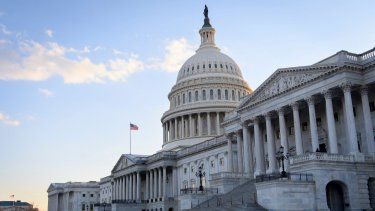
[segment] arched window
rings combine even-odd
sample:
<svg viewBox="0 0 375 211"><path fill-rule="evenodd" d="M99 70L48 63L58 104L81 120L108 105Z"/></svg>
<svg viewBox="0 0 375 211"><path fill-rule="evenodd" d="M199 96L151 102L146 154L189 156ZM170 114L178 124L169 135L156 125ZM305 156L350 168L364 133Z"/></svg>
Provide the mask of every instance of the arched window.
<svg viewBox="0 0 375 211"><path fill-rule="evenodd" d="M221 100L221 90L219 88L217 93L218 95L218 100Z"/></svg>
<svg viewBox="0 0 375 211"><path fill-rule="evenodd" d="M240 97L240 91L238 91L238 101L240 101L240 100L241 95Z"/></svg>
<svg viewBox="0 0 375 211"><path fill-rule="evenodd" d="M199 98L198 91L195 91L195 101L198 101Z"/></svg>
<svg viewBox="0 0 375 211"><path fill-rule="evenodd" d="M199 69L199 65L197 65L197 71Z"/></svg>
<svg viewBox="0 0 375 211"><path fill-rule="evenodd" d="M232 90L232 100L235 101L235 92L236 91Z"/></svg>
<svg viewBox="0 0 375 211"><path fill-rule="evenodd" d="M174 106L176 107L177 106L176 97L174 97Z"/></svg>
<svg viewBox="0 0 375 211"><path fill-rule="evenodd" d="M211 64L209 64L209 68L211 68Z"/></svg>
<svg viewBox="0 0 375 211"><path fill-rule="evenodd" d="M204 90L202 91L203 99L204 100L206 100L206 90Z"/></svg>
<svg viewBox="0 0 375 211"><path fill-rule="evenodd" d="M178 105L180 105L181 104L180 95L178 95Z"/></svg>
<svg viewBox="0 0 375 211"><path fill-rule="evenodd" d="M192 66L192 72L194 70L194 66Z"/></svg>
<svg viewBox="0 0 375 211"><path fill-rule="evenodd" d="M220 64L220 68L223 68L223 66L224 65Z"/></svg>
<svg viewBox="0 0 375 211"><path fill-rule="evenodd" d="M217 68L217 64L213 65L216 67L214 68Z"/></svg>
<svg viewBox="0 0 375 211"><path fill-rule="evenodd" d="M185 94L183 94L183 99L182 100L184 105L185 103Z"/></svg>
<svg viewBox="0 0 375 211"><path fill-rule="evenodd" d="M188 97L188 101L191 102L192 98L191 92L189 92Z"/></svg>
<svg viewBox="0 0 375 211"><path fill-rule="evenodd" d="M203 69L205 69L205 64L203 64Z"/></svg>
<svg viewBox="0 0 375 211"><path fill-rule="evenodd" d="M228 91L229 90L225 90L225 100L229 100Z"/></svg>
<svg viewBox="0 0 375 211"><path fill-rule="evenodd" d="M212 88L210 91L210 100L213 100L214 96Z"/></svg>

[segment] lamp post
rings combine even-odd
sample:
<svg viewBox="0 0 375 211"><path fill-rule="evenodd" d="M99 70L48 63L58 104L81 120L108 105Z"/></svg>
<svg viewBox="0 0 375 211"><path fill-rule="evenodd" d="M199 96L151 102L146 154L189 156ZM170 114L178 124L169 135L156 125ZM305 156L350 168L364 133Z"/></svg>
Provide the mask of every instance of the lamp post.
<svg viewBox="0 0 375 211"><path fill-rule="evenodd" d="M205 172L203 172L203 169L201 165L198 169L197 173L196 171L196 176L199 177L200 181L199 191L203 191L202 179L205 175Z"/></svg>
<svg viewBox="0 0 375 211"><path fill-rule="evenodd" d="M276 154L276 157L278 161L281 161L282 167L281 177L285 178L286 176L287 178L287 174L285 170L284 161L286 159L288 159L288 155L289 156L287 152L284 156L284 147L282 146L280 146L279 150Z"/></svg>

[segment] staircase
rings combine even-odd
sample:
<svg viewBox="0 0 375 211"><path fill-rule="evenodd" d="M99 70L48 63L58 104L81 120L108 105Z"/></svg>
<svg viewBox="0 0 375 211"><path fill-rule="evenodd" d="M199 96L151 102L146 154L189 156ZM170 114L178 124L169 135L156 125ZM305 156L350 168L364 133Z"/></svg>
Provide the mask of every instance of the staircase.
<svg viewBox="0 0 375 211"><path fill-rule="evenodd" d="M256 180L251 180L235 188L231 191L225 194L218 195L214 196L208 200L200 203L191 209L197 211L202 210L206 211L210 210L214 211L237 210L253 210L255 211L266 210L256 203L256 189L254 184Z"/></svg>

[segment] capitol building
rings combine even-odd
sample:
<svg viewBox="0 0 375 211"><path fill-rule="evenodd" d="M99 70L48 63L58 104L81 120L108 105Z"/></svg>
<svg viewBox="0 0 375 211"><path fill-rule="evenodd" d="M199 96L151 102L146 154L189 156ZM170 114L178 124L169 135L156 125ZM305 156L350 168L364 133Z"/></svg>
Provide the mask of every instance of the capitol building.
<svg viewBox="0 0 375 211"><path fill-rule="evenodd" d="M374 137L375 115L375 48L360 54L342 51L311 65L278 69L253 91L244 79L240 68L232 58L221 52L215 41L216 32L210 21L206 7L204 23L199 32L201 43L195 54L181 66L175 84L168 95L169 109L162 115L163 143L161 150L152 155L122 154L108 175L97 182L52 183L48 189L48 211L134 210L157 211L190 210L375 210L375 150Z"/></svg>

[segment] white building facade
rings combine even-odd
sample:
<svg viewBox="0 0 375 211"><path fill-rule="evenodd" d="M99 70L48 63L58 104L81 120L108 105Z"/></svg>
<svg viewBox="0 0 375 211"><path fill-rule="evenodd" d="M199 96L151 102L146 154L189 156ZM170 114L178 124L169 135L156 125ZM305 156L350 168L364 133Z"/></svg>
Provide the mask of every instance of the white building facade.
<svg viewBox="0 0 375 211"><path fill-rule="evenodd" d="M93 211L95 204L99 203L99 194L100 188L98 182L68 182L66 183L52 183L47 190L48 194L48 211L65 211L67 210L72 211Z"/></svg>
<svg viewBox="0 0 375 211"><path fill-rule="evenodd" d="M108 177L101 179L101 194L106 189L111 189L111 210L166 210L209 209L222 210L226 208L256 210L373 210L375 206L375 154L374 137L375 115L375 49L359 54L342 51L313 65L279 69L273 74L253 92L244 80L240 68L231 58L221 52L215 44L215 29L211 26L206 9L204 24L200 30L201 44L195 55L188 59L180 69L177 80L168 96L170 107L161 118L163 129L163 149L151 156L125 154L121 156ZM101 202L109 200L109 195L101 197Z"/></svg>

